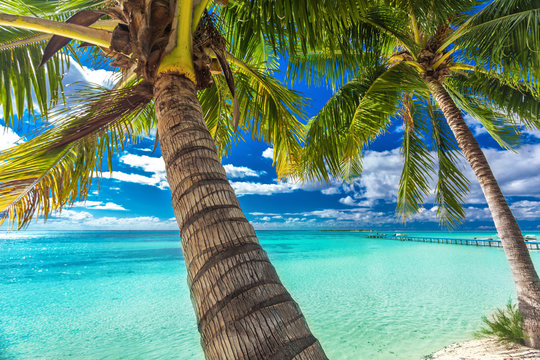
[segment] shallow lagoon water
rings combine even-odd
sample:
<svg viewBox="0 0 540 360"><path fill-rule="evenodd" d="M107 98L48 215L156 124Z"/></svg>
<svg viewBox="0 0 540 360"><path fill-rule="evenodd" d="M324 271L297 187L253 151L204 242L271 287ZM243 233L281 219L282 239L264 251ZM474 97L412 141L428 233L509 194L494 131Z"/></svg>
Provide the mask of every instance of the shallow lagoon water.
<svg viewBox="0 0 540 360"><path fill-rule="evenodd" d="M23 232L0 234L0 359L203 359L186 281L186 273L179 249L179 238L176 232ZM258 235L285 284L302 308L315 335L319 338L330 359L342 360L373 359L418 359L450 343L470 338L480 325L482 315L505 304L515 294L509 269L501 249L369 239L362 232L288 231L260 231ZM413 233L420 236L485 237L494 233L433 233ZM540 267L540 252L533 252L533 260Z"/></svg>

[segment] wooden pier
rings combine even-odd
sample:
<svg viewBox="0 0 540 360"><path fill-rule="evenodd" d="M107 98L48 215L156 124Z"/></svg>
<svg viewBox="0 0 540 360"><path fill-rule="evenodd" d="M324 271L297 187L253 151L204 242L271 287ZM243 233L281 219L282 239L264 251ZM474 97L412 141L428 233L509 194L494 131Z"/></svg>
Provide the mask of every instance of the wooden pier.
<svg viewBox="0 0 540 360"><path fill-rule="evenodd" d="M478 246L502 248L502 244L500 240L480 239L469 239L447 238L415 237L417 236L402 236L383 234L370 234L366 237L373 238L404 241L423 242L428 243L451 244L457 245ZM524 241L529 250L540 250L540 242Z"/></svg>

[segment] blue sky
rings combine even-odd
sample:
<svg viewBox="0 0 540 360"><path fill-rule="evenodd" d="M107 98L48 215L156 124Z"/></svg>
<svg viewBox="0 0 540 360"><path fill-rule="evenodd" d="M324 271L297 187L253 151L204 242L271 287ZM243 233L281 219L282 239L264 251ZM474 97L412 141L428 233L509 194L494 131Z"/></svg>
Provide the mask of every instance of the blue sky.
<svg viewBox="0 0 540 360"><path fill-rule="evenodd" d="M347 185L338 181L329 184L301 184L278 181L272 165L272 149L265 143L249 140L236 146L228 158L222 159L228 175L246 215L256 229L354 229L359 228L382 229L437 229L438 225L431 197L419 214L403 224L395 215L397 189L402 163L399 150L402 134L398 125L376 141L365 156L364 176ZM171 205L170 190L166 182L164 165L158 149L153 153L154 139L147 138L136 144L129 144L114 163L114 172L104 174L101 184L95 183L86 203L78 202L72 207L50 217L45 224L42 220L30 226L29 230L86 230L90 229L103 230L119 229L138 230L177 230ZM496 176L522 228L532 230L540 229L540 132L527 132L525 143L517 154L500 149L474 120L467 119L485 152ZM468 219L460 228L495 230L483 196L469 166L463 162L463 169L471 181L471 190L466 204ZM65 84L82 81L106 84L112 74L106 69L92 69L73 64L65 78ZM308 111L310 116L314 115L332 95L332 89L299 83L293 87L311 99ZM14 144L23 133L1 127L0 132L0 151Z"/></svg>

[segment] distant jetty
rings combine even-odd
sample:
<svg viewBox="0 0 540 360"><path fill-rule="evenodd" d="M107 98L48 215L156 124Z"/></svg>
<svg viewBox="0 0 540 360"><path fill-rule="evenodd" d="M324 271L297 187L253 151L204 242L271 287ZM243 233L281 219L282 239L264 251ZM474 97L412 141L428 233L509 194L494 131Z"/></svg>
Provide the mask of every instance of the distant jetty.
<svg viewBox="0 0 540 360"><path fill-rule="evenodd" d="M500 240L494 240L490 238L486 239L443 238L431 237L422 237L410 236L403 234L393 234L393 235L377 233L371 233L366 237L372 238L392 240L407 241L430 243L449 244L460 245L489 247L502 248L502 244ZM529 250L540 250L540 242L532 241L524 241Z"/></svg>

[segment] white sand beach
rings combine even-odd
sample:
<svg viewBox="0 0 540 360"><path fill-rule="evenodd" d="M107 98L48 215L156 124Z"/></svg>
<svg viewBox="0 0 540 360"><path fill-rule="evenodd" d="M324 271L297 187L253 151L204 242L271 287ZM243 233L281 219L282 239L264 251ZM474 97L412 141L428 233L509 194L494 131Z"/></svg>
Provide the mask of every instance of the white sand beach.
<svg viewBox="0 0 540 360"><path fill-rule="evenodd" d="M531 348L515 344L508 344L498 343L495 339L489 338L487 339L477 339L450 345L433 354L426 357L426 359L439 360L495 360L518 359L540 359L540 350L536 350Z"/></svg>

